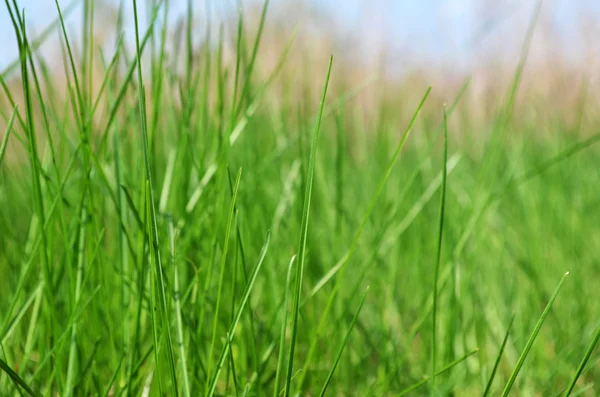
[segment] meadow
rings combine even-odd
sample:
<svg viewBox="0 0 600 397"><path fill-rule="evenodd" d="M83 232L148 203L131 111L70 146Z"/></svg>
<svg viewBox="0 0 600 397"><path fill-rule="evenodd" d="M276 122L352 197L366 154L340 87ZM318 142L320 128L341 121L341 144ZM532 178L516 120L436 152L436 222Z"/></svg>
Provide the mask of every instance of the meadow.
<svg viewBox="0 0 600 397"><path fill-rule="evenodd" d="M499 80L493 101L485 109L469 78L441 91L421 76L395 83L353 75L344 59L295 47L293 33L277 48L263 44L269 37L268 1L252 25L243 13L203 46L194 41L193 1L173 40L169 35L168 2L158 2L143 27L134 2L122 4L134 11L134 44L129 46L120 34L124 20L118 17L112 52L98 50L93 1L85 1L79 47L60 17L54 27L61 37L63 77L58 77L36 48L43 41L30 38L16 1L7 1L22 57L2 72L0 171L0 396L545 396L599 396L600 354L596 347L600 334L600 227L597 98L582 88L555 112L553 98L523 95L530 35L524 36L523 54L507 79Z"/></svg>

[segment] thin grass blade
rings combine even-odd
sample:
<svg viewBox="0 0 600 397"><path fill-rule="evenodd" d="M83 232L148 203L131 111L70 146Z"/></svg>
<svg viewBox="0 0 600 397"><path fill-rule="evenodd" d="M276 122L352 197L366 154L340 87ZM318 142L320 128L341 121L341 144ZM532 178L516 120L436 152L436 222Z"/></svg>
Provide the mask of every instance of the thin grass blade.
<svg viewBox="0 0 600 397"><path fill-rule="evenodd" d="M384 174L378 184L377 190L372 197L368 208L362 219L361 223L354 236L349 249L332 271L328 272L326 276L327 280L317 283L321 287L335 275L339 274L325 308L322 313L315 333L302 371L300 375L299 386L303 384L309 366L316 351L318 336L321 335L329 312L333 304L335 296L340 287L341 280L347 266L358 245L362 232L368 221L372 212L376 205L379 197L384 188L398 157L427 98L432 88L428 87L412 117L392 157ZM314 288L312 292L316 293Z"/></svg>
<svg viewBox="0 0 600 397"><path fill-rule="evenodd" d="M219 358L217 362L215 372L212 377L207 397L213 397L215 392L218 380L227 356L227 353L231 343L231 338L234 334L249 299L250 295L253 290L257 277L265 258L269 247L270 239L270 231L267 234L266 240L262 248L256 265L252 273L249 278L248 282L241 299L234 318L229 328L227 340L221 351Z"/></svg>
<svg viewBox="0 0 600 397"><path fill-rule="evenodd" d="M443 240L444 220L446 196L447 174L448 137L447 126L447 118L446 107L444 106L443 114L444 122L443 126L444 136L443 163L443 168L439 210L439 222L436 260L434 269L432 322L431 351L431 369L430 396L436 396L436 354L437 347L436 343L437 329L438 286L439 272L441 261L442 244Z"/></svg>
<svg viewBox="0 0 600 397"><path fill-rule="evenodd" d="M0 168L2 165L3 161L7 147L8 143L8 140L12 132L12 127L16 116L18 111L16 105L13 109L12 113L7 124L0 148Z"/></svg>
<svg viewBox="0 0 600 397"><path fill-rule="evenodd" d="M146 113L146 103L142 67L142 55L140 41L140 34L138 18L137 1L133 0L133 6L135 30L137 76L138 78L138 102L141 125L141 138L144 155L146 182L148 197L149 221L151 236L151 245L153 249L154 269L157 285L158 296L163 329L166 335L167 341L167 352L172 385L175 397L179 395L177 378L176 374L175 357L170 327L169 314L167 306L167 299L166 286L161 258L158 231L158 225L154 195L153 178L151 174L151 169L148 136Z"/></svg>
<svg viewBox="0 0 600 397"><path fill-rule="evenodd" d="M543 324L551 309L554 302L557 297L559 292L569 273L568 271L561 279L542 314L539 319L531 335L530 336L513 372L512 372L501 396L506 397L510 392L523 365L526 358L529 353L534 342Z"/></svg>
<svg viewBox="0 0 600 397"><path fill-rule="evenodd" d="M573 391L579 378L583 371L593 352L600 337L600 326L596 332L591 342L588 347L584 356L580 363L574 376L564 394L563 397L568 397Z"/></svg>
<svg viewBox="0 0 600 397"><path fill-rule="evenodd" d="M301 227L301 233L298 251L299 263L296 273L295 288L292 318L291 339L288 357L285 391L285 397L289 397L291 390L291 382L293 370L293 365L297 334L299 311L303 277L306 255L306 248L308 233L308 225L310 214L310 204L311 200L316 160L318 141L324 106L332 68L333 57L330 57L328 68L318 114L315 125L311 147L310 159L306 179L306 188L304 198Z"/></svg>
<svg viewBox="0 0 600 397"><path fill-rule="evenodd" d="M276 373L273 397L278 397L280 393L280 388L281 378L283 370L285 341L287 329L288 312L289 296L289 290L291 286L291 279L292 271L296 257L295 254L291 259L288 268L285 287L283 310L283 316L280 333L279 350Z"/></svg>
<svg viewBox="0 0 600 397"><path fill-rule="evenodd" d="M436 372L436 377L443 374L475 354L479 351L479 349L475 349L456 360L450 363L441 369ZM429 382L430 379L429 376L425 376L422 380L409 387L398 394L397 397L402 397L406 395Z"/></svg>
<svg viewBox="0 0 600 397"><path fill-rule="evenodd" d="M363 306L367 296L369 288L367 288L363 296L355 313L351 323L347 331L339 350L337 354L333 365L329 372L324 385L319 395L320 397L324 396L339 362L344 349L347 344L348 340Z"/></svg>
<svg viewBox="0 0 600 397"><path fill-rule="evenodd" d="M487 397L491 391L491 387L501 360L502 356L504 352L513 323L515 315L513 314L510 321L502 343L496 358L492 371L482 397Z"/></svg>

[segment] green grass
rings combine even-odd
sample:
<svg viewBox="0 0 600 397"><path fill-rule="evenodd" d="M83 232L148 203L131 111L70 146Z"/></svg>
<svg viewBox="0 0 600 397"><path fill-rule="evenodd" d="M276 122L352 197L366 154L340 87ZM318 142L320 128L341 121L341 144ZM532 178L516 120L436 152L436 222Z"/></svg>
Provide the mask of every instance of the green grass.
<svg viewBox="0 0 600 397"><path fill-rule="evenodd" d="M168 2L156 2L144 27L133 2L124 1L122 8L135 14L135 47L129 49L117 34L114 57L99 51L92 32L95 4L85 0L82 37L69 37L61 15L53 25L62 33L64 64L68 75L65 100L58 99L58 81L37 49L49 33L31 41L17 3L7 0L22 57L2 74L2 89L8 105L0 108L3 121L0 151L0 395L67 396L264 396L345 395L368 396L452 395L598 396L600 303L598 297L600 237L598 134L566 129L566 120L556 119L546 134L538 134L538 116L522 118L515 108L536 14L506 99L495 116L479 126L461 128L471 111L462 101L469 81L442 107L428 102L436 89L424 85L421 92L399 91L393 99L378 95L374 113L353 102L366 86L382 91L384 83L347 80L335 58L315 66L314 87L285 73L294 52L293 37L283 46L272 70L261 70L261 50L269 22L268 1L261 10L257 32L252 35L242 12L233 24L220 29L214 45L195 49L191 0L181 41L171 48L167 42ZM21 85L16 89L7 84L9 73L20 67ZM301 97L274 93L281 87L300 89ZM225 62L225 47L235 50L232 63ZM71 46L76 40L84 46L81 58ZM100 65L104 71L100 82L91 73ZM582 105L576 119L589 118ZM225 38L225 29L233 31L231 44Z"/></svg>

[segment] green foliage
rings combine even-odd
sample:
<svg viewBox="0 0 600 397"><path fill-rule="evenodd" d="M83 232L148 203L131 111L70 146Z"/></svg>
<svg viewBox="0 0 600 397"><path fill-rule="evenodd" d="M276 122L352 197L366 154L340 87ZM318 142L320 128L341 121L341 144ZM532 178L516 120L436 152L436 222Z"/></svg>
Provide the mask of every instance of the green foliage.
<svg viewBox="0 0 600 397"><path fill-rule="evenodd" d="M323 75L309 76L323 92L315 97L306 86L302 98L272 93L294 49L290 40L271 70L261 74L259 59L268 21L267 4L261 10L257 34L250 36L241 12L235 30L233 67L224 62L224 36L195 55L190 0L183 57L167 51L168 2L154 2L144 31L138 23L136 2L122 4L135 12L135 47L132 53L119 37L109 63L97 52L93 36L94 2L85 0L83 56L77 59L61 15L55 24L62 32L68 96L64 102L48 97L56 83L37 50L41 39L29 42L26 17L15 2L7 1L19 46L21 87L12 93L2 78L4 94L23 97L25 103L0 109L6 124L0 144L0 395L148 396L413 395L500 395L597 395L600 301L597 297L600 205L597 135L578 138L556 123L557 139L534 138L535 120L515 120L513 108L527 54L519 63L506 103L496 117L472 130L452 127L454 121L468 118L470 109L461 107L462 95L469 90L468 80L446 110L427 102L431 87L422 86L421 101L403 104L410 114L394 110L396 103L381 96L374 116L352 102L366 85L357 81L345 92L335 62L318 66ZM95 92L92 72L102 57L104 74ZM282 86L302 84L287 76Z"/></svg>

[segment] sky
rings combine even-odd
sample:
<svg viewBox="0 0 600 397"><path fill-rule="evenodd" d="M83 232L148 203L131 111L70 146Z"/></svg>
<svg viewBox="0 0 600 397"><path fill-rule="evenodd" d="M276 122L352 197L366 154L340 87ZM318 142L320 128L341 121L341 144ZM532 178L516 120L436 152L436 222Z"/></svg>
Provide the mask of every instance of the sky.
<svg viewBox="0 0 600 397"><path fill-rule="evenodd" d="M509 33L516 22L524 26L531 15L536 0L336 0L303 0L326 14L341 29L341 34L359 31L367 39L373 37L382 38L387 48L400 52L408 46L421 57L440 62L460 62L473 55L474 37L484 37L489 31L498 34ZM546 0L542 9L555 26L557 37L565 48L576 56L578 51L576 31L583 15L596 24L600 24L600 0ZM17 0L19 7L25 10L28 25L31 32L39 32L56 18L57 14L54 0ZM0 69L16 58L17 52L13 30L4 1L0 8ZM73 29L81 19L81 11L76 9L67 24ZM183 12L185 1L171 0L173 13ZM234 0L213 0L215 4L233 4ZM59 0L60 7L66 7L69 1ZM285 0L270 0L274 7ZM506 48L517 44L507 42ZM243 0L250 3L254 0ZM109 2L116 0L103 0Z"/></svg>

